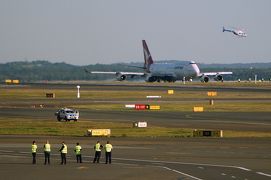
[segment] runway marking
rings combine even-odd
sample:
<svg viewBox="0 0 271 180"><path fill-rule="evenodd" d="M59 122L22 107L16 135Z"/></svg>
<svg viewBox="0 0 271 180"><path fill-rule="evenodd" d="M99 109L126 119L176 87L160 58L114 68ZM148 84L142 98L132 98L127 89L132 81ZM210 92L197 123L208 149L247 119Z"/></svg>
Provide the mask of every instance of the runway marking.
<svg viewBox="0 0 271 180"><path fill-rule="evenodd" d="M241 169L245 171L250 171L252 170L242 167L238 167L236 168Z"/></svg>
<svg viewBox="0 0 271 180"><path fill-rule="evenodd" d="M31 152L20 152L18 153L25 154L31 154ZM41 153L36 153L39 154Z"/></svg>
<svg viewBox="0 0 271 180"><path fill-rule="evenodd" d="M76 168L80 170L83 169L89 169L89 167L83 166L81 166L79 167Z"/></svg>
<svg viewBox="0 0 271 180"><path fill-rule="evenodd" d="M114 159L117 160L132 161L139 162L146 162L154 164L152 165L157 165L156 167L162 167L165 169L170 170L174 172L188 176L195 179L202 180L198 178L173 169L171 169L165 166L159 166L159 165L163 165L163 163L170 164L190 165L200 166L198 168L200 169L204 169L204 167L200 167L203 166L217 167L232 168L239 169L245 171L252 171L252 170L239 166L221 165L217 164L213 164L195 163L190 163L171 161L165 161L151 160L137 159L119 158L113 158L114 161ZM264 176L271 177L271 175L261 172L256 172L256 174ZM16 155L3 155L3 154L1 156L12 157L29 158ZM0 152L5 153L15 153L15 151L12 151L0 150ZM32 154L29 152L24 152L22 151L17 153L24 154ZM56 156L59 154L52 153L51 155ZM221 173L221 175L225 176L227 174ZM118 164L126 164L124 163L115 163ZM234 176L232 176L232 178L237 178ZM87 157L93 157L91 156L84 156ZM36 153L39 154L44 154L42 153ZM67 157L71 157L73 156L69 156Z"/></svg>
<svg viewBox="0 0 271 180"><path fill-rule="evenodd" d="M142 167L137 164L131 164L125 163L121 163L116 162L116 163L113 164L117 164L122 165L129 166Z"/></svg>
<svg viewBox="0 0 271 180"><path fill-rule="evenodd" d="M0 152L7 153L12 153L16 151L14 151L2 150L0 150Z"/></svg>
<svg viewBox="0 0 271 180"><path fill-rule="evenodd" d="M0 155L2 157L9 157L14 158L12 157L21 158L30 158L28 157L17 155Z"/></svg>
<svg viewBox="0 0 271 180"><path fill-rule="evenodd" d="M159 166L163 165L163 163L151 163L154 165L158 165Z"/></svg>
<svg viewBox="0 0 271 180"><path fill-rule="evenodd" d="M170 171L177 172L175 173L181 174L188 177L198 180L204 180L199 178L198 178L194 176L184 173L174 169L169 168L165 166L163 166L161 167Z"/></svg>
<svg viewBox="0 0 271 180"><path fill-rule="evenodd" d="M114 146L114 148L121 149L149 149L147 150L152 149L154 148L140 147L139 147L125 146Z"/></svg>
<svg viewBox="0 0 271 180"><path fill-rule="evenodd" d="M238 166L222 165L211 164L197 163L187 163L183 162L167 161L163 161L151 160L135 159L119 158L115 158L113 159L119 160L134 161L141 162L158 163L176 164L188 165L203 166L217 167L232 168L238 169L246 171L250 171L252 170L242 167Z"/></svg>
<svg viewBox="0 0 271 180"><path fill-rule="evenodd" d="M260 172L256 172L257 174L269 177L271 177L271 175L269 174L264 173Z"/></svg>

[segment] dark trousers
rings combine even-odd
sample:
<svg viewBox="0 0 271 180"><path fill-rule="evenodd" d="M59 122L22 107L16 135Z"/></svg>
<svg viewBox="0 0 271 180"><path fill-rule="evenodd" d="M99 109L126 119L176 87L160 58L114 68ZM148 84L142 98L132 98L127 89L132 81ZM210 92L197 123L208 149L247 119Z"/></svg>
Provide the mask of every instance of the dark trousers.
<svg viewBox="0 0 271 180"><path fill-rule="evenodd" d="M100 159L101 153L101 151L95 151L95 156L93 162L94 163L97 161L98 164Z"/></svg>
<svg viewBox="0 0 271 180"><path fill-rule="evenodd" d="M109 164L111 164L111 152L105 152L106 160L106 165L109 161Z"/></svg>
<svg viewBox="0 0 271 180"><path fill-rule="evenodd" d="M46 164L48 162L49 165L50 163L50 152L46 152L45 150L44 154L45 156L45 160L44 164Z"/></svg>
<svg viewBox="0 0 271 180"><path fill-rule="evenodd" d="M80 163L78 162L82 163L82 158L81 154L77 154L79 155L76 155L77 163Z"/></svg>
<svg viewBox="0 0 271 180"><path fill-rule="evenodd" d="M32 159L32 164L36 164L36 153L32 153L33 161Z"/></svg>
<svg viewBox="0 0 271 180"><path fill-rule="evenodd" d="M61 164L66 164L66 153L61 153Z"/></svg>

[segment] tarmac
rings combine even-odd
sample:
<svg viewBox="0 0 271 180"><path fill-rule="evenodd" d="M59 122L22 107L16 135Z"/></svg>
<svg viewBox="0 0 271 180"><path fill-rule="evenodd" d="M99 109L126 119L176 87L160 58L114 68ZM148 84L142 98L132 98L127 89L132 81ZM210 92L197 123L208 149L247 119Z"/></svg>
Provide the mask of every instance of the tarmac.
<svg viewBox="0 0 271 180"><path fill-rule="evenodd" d="M92 164L94 152L93 147L97 138L87 137L45 137L23 136L6 136L2 135L0 146L0 170L2 179L33 179L38 177L38 179L271 179L271 169L270 162L271 156L270 151L271 147L270 138L139 138L109 138L114 148L112 154L113 155L112 164L104 164L104 154L103 152L100 164ZM52 146L51 161L51 165L44 165L43 149L42 147L47 138ZM60 154L58 150L61 146L63 139L68 146L68 159L66 165L60 165ZM38 149L37 164L35 165L31 164L32 160L30 149L32 140L37 140ZM75 156L73 150L76 142L80 142L82 147L83 163L76 163ZM98 139L103 143L107 142L107 137Z"/></svg>
<svg viewBox="0 0 271 180"><path fill-rule="evenodd" d="M92 163L94 153L93 148L97 138L89 137L69 137L39 136L28 135L24 136L12 135L0 135L0 167L1 179L54 179L148 179L164 179L187 180L194 179L198 180L203 179L213 180L222 179L234 179L252 180L271 179L271 138L175 138L165 137L131 138L127 137L113 138L109 138L114 148L112 154L113 159L111 164L104 164L104 153L102 153L101 164L95 164ZM144 120L152 124L167 127L173 127L202 128L236 130L263 132L270 132L271 126L270 112L206 112L198 114L187 112L129 112L125 111L121 112L112 111L107 113L103 113L93 110L79 112L83 120L92 115L97 120L126 121L131 122L144 118ZM13 108L8 106L0 109L1 116L16 117L30 116L42 119L48 118L48 114L53 114L55 111L49 108L40 110L38 109L34 111L29 108L21 108L17 109L15 114ZM51 165L43 165L44 159L42 149L43 144L47 139L51 142L52 148ZM60 154L58 150L64 140L68 146L68 158L67 165L60 165ZM77 141L80 142L83 149L83 163L77 165L73 149ZM31 153L31 141L36 140L38 147L37 165L30 164L32 160ZM109 86L89 85L86 87L90 89L111 88L118 88L121 90L128 90L135 86L107 85ZM251 92L249 91L268 92L266 89L234 88L221 88L220 91L238 91ZM54 88L69 88L68 85L54 85ZM254 99L247 98L241 100L253 103ZM108 138L98 138L103 143L107 142ZM155 87L151 86L151 88L165 89L169 87ZM33 85L33 89L40 87ZM268 97L267 102L271 101ZM148 87L142 86L143 89Z"/></svg>

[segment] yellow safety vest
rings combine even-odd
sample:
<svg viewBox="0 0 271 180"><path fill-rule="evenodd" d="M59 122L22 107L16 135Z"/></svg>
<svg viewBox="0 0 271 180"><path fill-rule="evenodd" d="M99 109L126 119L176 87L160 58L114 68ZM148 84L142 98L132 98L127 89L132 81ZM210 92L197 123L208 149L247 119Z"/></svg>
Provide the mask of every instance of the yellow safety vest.
<svg viewBox="0 0 271 180"><path fill-rule="evenodd" d="M100 147L100 143L97 143L95 146L95 151L101 151Z"/></svg>
<svg viewBox="0 0 271 180"><path fill-rule="evenodd" d="M67 153L67 147L64 143L64 147L61 152L62 153Z"/></svg>
<svg viewBox="0 0 271 180"><path fill-rule="evenodd" d="M36 153L37 149L37 145L36 144L32 144L32 153Z"/></svg>
<svg viewBox="0 0 271 180"><path fill-rule="evenodd" d="M111 151L113 148L111 144L106 144L105 147L106 152L111 152Z"/></svg>
<svg viewBox="0 0 271 180"><path fill-rule="evenodd" d="M46 152L50 152L52 150L50 148L50 144L45 144L44 147L44 151Z"/></svg>
<svg viewBox="0 0 271 180"><path fill-rule="evenodd" d="M75 147L75 151L76 155L80 155L81 153L81 147L82 146L78 145Z"/></svg>

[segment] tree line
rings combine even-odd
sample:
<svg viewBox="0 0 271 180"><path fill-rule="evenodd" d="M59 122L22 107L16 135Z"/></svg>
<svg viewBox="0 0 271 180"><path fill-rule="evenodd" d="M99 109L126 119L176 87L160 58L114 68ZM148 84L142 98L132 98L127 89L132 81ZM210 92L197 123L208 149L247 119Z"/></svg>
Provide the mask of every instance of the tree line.
<svg viewBox="0 0 271 180"><path fill-rule="evenodd" d="M86 69L90 71L111 71L140 72L143 70L139 68L131 67L132 66L138 66L143 67L143 63L126 63L104 64L98 64L83 66L79 66L68 64L63 62L59 63L53 63L46 61L36 60L38 61L27 62L29 61L19 62L13 62L2 64L0 64L0 81L3 82L7 79L17 79L23 82L49 81L53 81L57 80L61 81L80 80L99 80L112 79L116 77L110 75L106 75L98 74L98 75L86 73L85 70ZM253 81L256 74L258 79L270 80L271 76L271 63L256 63L252 64L198 64L202 72L219 71L232 71L233 75L223 77L226 80L247 80L252 79Z"/></svg>

